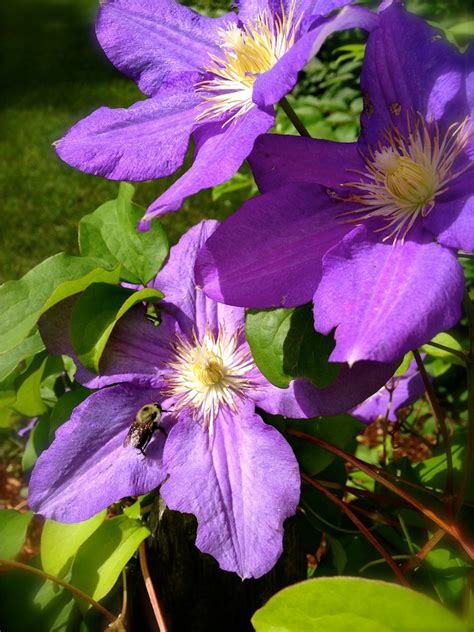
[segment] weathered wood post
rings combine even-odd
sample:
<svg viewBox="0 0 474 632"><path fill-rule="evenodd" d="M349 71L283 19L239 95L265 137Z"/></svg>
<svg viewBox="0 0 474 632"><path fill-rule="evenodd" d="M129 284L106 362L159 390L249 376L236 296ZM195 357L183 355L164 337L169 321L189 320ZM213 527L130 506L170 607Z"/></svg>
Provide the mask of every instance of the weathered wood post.
<svg viewBox="0 0 474 632"><path fill-rule="evenodd" d="M148 549L148 563L151 576L170 632L209 632L214 630L225 632L245 632L253 629L250 623L250 616L276 592L286 586L306 578L306 559L299 535L298 522L294 517L285 522L284 551L276 566L266 575L256 580L241 580L236 574L221 571L213 558L199 552L195 546L196 522L194 516L166 510L157 499L149 515L148 525L152 533L151 543Z"/></svg>

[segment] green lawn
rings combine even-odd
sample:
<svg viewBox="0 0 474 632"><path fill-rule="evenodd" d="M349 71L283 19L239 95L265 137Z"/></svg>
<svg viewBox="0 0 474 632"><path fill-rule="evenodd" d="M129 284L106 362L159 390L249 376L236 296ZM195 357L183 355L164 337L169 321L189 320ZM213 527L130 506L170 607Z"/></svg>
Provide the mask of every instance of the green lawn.
<svg viewBox="0 0 474 632"><path fill-rule="evenodd" d="M94 40L93 25L96 0L17 0L13 3L3 3L3 22L9 26L0 44L4 66L0 69L3 98L0 113L0 198L2 205L2 228L0 238L0 281L18 277L44 258L60 250L77 253L77 227L79 219L109 198L114 198L119 184L80 173L62 163L56 155L52 145L73 123L99 106L126 107L141 97L138 89L109 63ZM209 192L204 192L187 204L187 212L165 218L164 222L172 239L176 239L183 230L205 216L222 216L231 210L229 201L213 206ZM169 181L137 184L136 200L145 206L169 185Z"/></svg>

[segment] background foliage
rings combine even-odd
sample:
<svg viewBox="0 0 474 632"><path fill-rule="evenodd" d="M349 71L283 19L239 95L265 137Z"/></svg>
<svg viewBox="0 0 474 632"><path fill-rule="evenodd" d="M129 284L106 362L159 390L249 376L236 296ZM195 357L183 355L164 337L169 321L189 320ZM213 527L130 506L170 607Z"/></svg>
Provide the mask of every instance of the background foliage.
<svg viewBox="0 0 474 632"><path fill-rule="evenodd" d="M9 26L0 43L6 64L0 69L4 89L0 120L0 190L3 206L0 246L0 281L17 278L46 257L62 251L18 282L0 290L2 302L0 333L0 472L0 558L19 559L63 579L116 612L121 609L121 572L149 532L140 519L151 498L115 506L83 524L64 526L48 520L44 527L25 510L27 476L41 451L51 443L55 430L89 392L73 382L73 365L65 358L47 358L39 333L30 330L47 307L76 292L83 292L77 314L77 342L85 362L97 368L103 346L116 319L139 297L115 291L118 280L145 283L165 260L169 245L201 217L225 217L256 191L246 166L229 182L187 200L184 212L162 219L168 238L157 222L152 237L135 235L134 224L143 207L169 185L170 180L137 184L132 203L132 187L84 175L59 162L51 145L74 122L102 104L118 108L134 102L139 94L135 86L112 67L93 40L94 0L19 0L2 4L3 23ZM446 458L443 442L425 398L402 412L396 425L387 428L375 423L367 429L348 415L296 424L268 416L266 420L282 430L298 428L378 467L384 465L422 505L449 518L446 502ZM356 467L347 468L335 455L293 437L291 443L304 470L337 494L348 490L359 515L395 560L410 565L436 531L434 524ZM358 79L364 48L361 34L353 32L334 36L308 66L290 100L311 134L344 142L356 139L361 106ZM309 577L348 575L391 581L395 578L385 561L322 490L304 485L299 520L304 535ZM97 614L63 588L21 572L0 576L1 616L7 631L97 630ZM424 557L423 565L409 569L412 585L457 614L464 613L474 626L472 566L459 543L444 536ZM426 363L447 418L453 458L454 481L457 490L465 458L467 395L464 367L458 356L426 346ZM279 334L273 347L259 346L260 314L248 316L248 335L260 366L276 373L272 380L283 386L293 375L305 375L318 384L330 378L312 357L294 359L293 323L308 317L304 310L277 310L269 316ZM407 7L444 28L449 38L462 47L472 34L474 21L470 0L407 1ZM305 612L306 585L293 601L276 598L253 620L258 631L270 630L274 622L290 615L296 602L301 615L301 630L310 629L312 594ZM349 624L363 631L390 629L390 622L355 606L370 603L371 585L364 585L341 617L339 631ZM469 346L466 320L439 341L458 350ZM474 486L470 481L460 519L461 529L469 529L474 517ZM443 615L455 631L465 629L451 614L434 606L425 631L435 631ZM228 7L222 0L197 0L191 5L204 12L218 14ZM422 606L402 596L399 611L416 613ZM284 117L278 115L278 132L296 133ZM94 315L99 335L80 329ZM474 268L466 262L465 271L470 290L474 284ZM114 294L114 309L104 313L97 308L106 301ZM391 598L393 588L379 584L381 600ZM323 353L330 354L327 339L312 341ZM39 418L29 434L23 432L31 417ZM76 233L81 219L80 244ZM37 277L48 280L39 287Z"/></svg>

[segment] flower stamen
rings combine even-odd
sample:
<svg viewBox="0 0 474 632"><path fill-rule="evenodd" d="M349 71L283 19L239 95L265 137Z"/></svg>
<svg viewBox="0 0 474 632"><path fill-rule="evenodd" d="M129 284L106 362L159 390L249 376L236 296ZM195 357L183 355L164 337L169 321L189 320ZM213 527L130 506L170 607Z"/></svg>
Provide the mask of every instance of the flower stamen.
<svg viewBox="0 0 474 632"><path fill-rule="evenodd" d="M211 434L214 421L221 407L227 407L235 412L237 400L243 398L248 389L255 386L252 382L250 373L255 367L248 345L243 341L239 331L230 336L223 329L219 329L217 336L208 328L201 339L194 333L193 338L178 337L175 345L173 358L168 362L165 378L168 384L166 394L175 399L174 407L178 410L188 409L194 417L202 419L204 426L210 428Z"/></svg>
<svg viewBox="0 0 474 632"><path fill-rule="evenodd" d="M451 125L441 139L438 122L427 122L421 114L417 114L414 121L408 116L408 132L405 137L396 127L386 132L386 143L380 143L376 150L369 149L369 157L365 157L366 164L365 171L354 171L364 179L343 185L361 192L350 196L345 200L359 203L361 207L343 215L364 214L350 221L356 221L380 218L388 223L379 229L375 232L389 232L384 236L383 241L393 240L394 244L400 239L402 244L418 218L427 216L435 206L436 198L447 191L451 182L473 165L470 161L457 170L455 168L456 161L465 148L472 133L472 122L468 116L463 122Z"/></svg>
<svg viewBox="0 0 474 632"><path fill-rule="evenodd" d="M253 88L257 76L270 70L285 53L294 45L297 33L302 19L302 15L295 21L296 0L292 0L287 14L282 3L281 12L276 14L268 7L264 9L252 20L240 27L234 24L220 31L222 42L220 46L224 56L210 55L212 63L204 69L213 77L197 83L197 91L201 93L205 107L196 120L217 118L225 113L231 112L232 116L227 120L226 124L250 111L254 105L252 98Z"/></svg>

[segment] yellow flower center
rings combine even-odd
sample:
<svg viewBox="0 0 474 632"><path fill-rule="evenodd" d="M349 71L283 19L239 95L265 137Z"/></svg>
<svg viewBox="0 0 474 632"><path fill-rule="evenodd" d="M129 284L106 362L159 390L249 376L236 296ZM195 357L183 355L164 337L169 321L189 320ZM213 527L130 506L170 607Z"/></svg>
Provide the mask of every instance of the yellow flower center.
<svg viewBox="0 0 474 632"><path fill-rule="evenodd" d="M204 69L212 74L212 78L200 82L197 87L202 96L205 107L196 119L215 118L226 112L233 113L227 123L248 112L254 105L252 100L253 86L257 76L270 70L277 62L294 44L302 15L295 21L295 10L296 0L292 0L287 14L282 4L281 13L276 14L268 7L261 11L253 20L249 20L242 28L232 23L227 29L221 29L221 44L222 56L210 55L212 63Z"/></svg>
<svg viewBox="0 0 474 632"><path fill-rule="evenodd" d="M439 176L435 165L430 161L422 161L418 163L410 157L404 156L390 148L376 153L373 163L380 172L385 174L385 185L388 193L399 202L400 207L404 207L408 210L424 206L432 201L439 187Z"/></svg>
<svg viewBox="0 0 474 632"><path fill-rule="evenodd" d="M224 364L222 358L218 356L211 351L206 352L198 355L200 356L192 367L192 370L197 379L203 384L209 386L217 384L223 380L225 375L224 370Z"/></svg>
<svg viewBox="0 0 474 632"><path fill-rule="evenodd" d="M467 170L473 163L468 163L456 171L455 162L466 146L472 131L472 121L467 117L462 123L452 125L441 139L438 123L429 123L421 115L417 115L413 120L408 116L408 135L404 135L397 129L393 129L386 133L387 144L380 144L376 151L372 151L367 159L365 172L357 171L364 179L356 182L352 182L345 185L356 189L362 193L350 196L348 200L361 204L361 207L347 214L363 213L362 217L353 220L381 218L388 223L378 231L387 232L384 241L393 239L395 244L399 238L403 242L418 217L426 217L434 207L436 198L447 191L449 183Z"/></svg>
<svg viewBox="0 0 474 632"><path fill-rule="evenodd" d="M180 411L186 408L212 430L214 420L222 406L235 410L236 400L244 397L247 390L253 386L249 374L255 367L248 347L238 332L228 336L223 328L219 330L217 336L208 328L200 340L195 334L193 339L179 338L174 348L174 356L167 366L166 378L168 383L167 395L175 397L175 408Z"/></svg>

